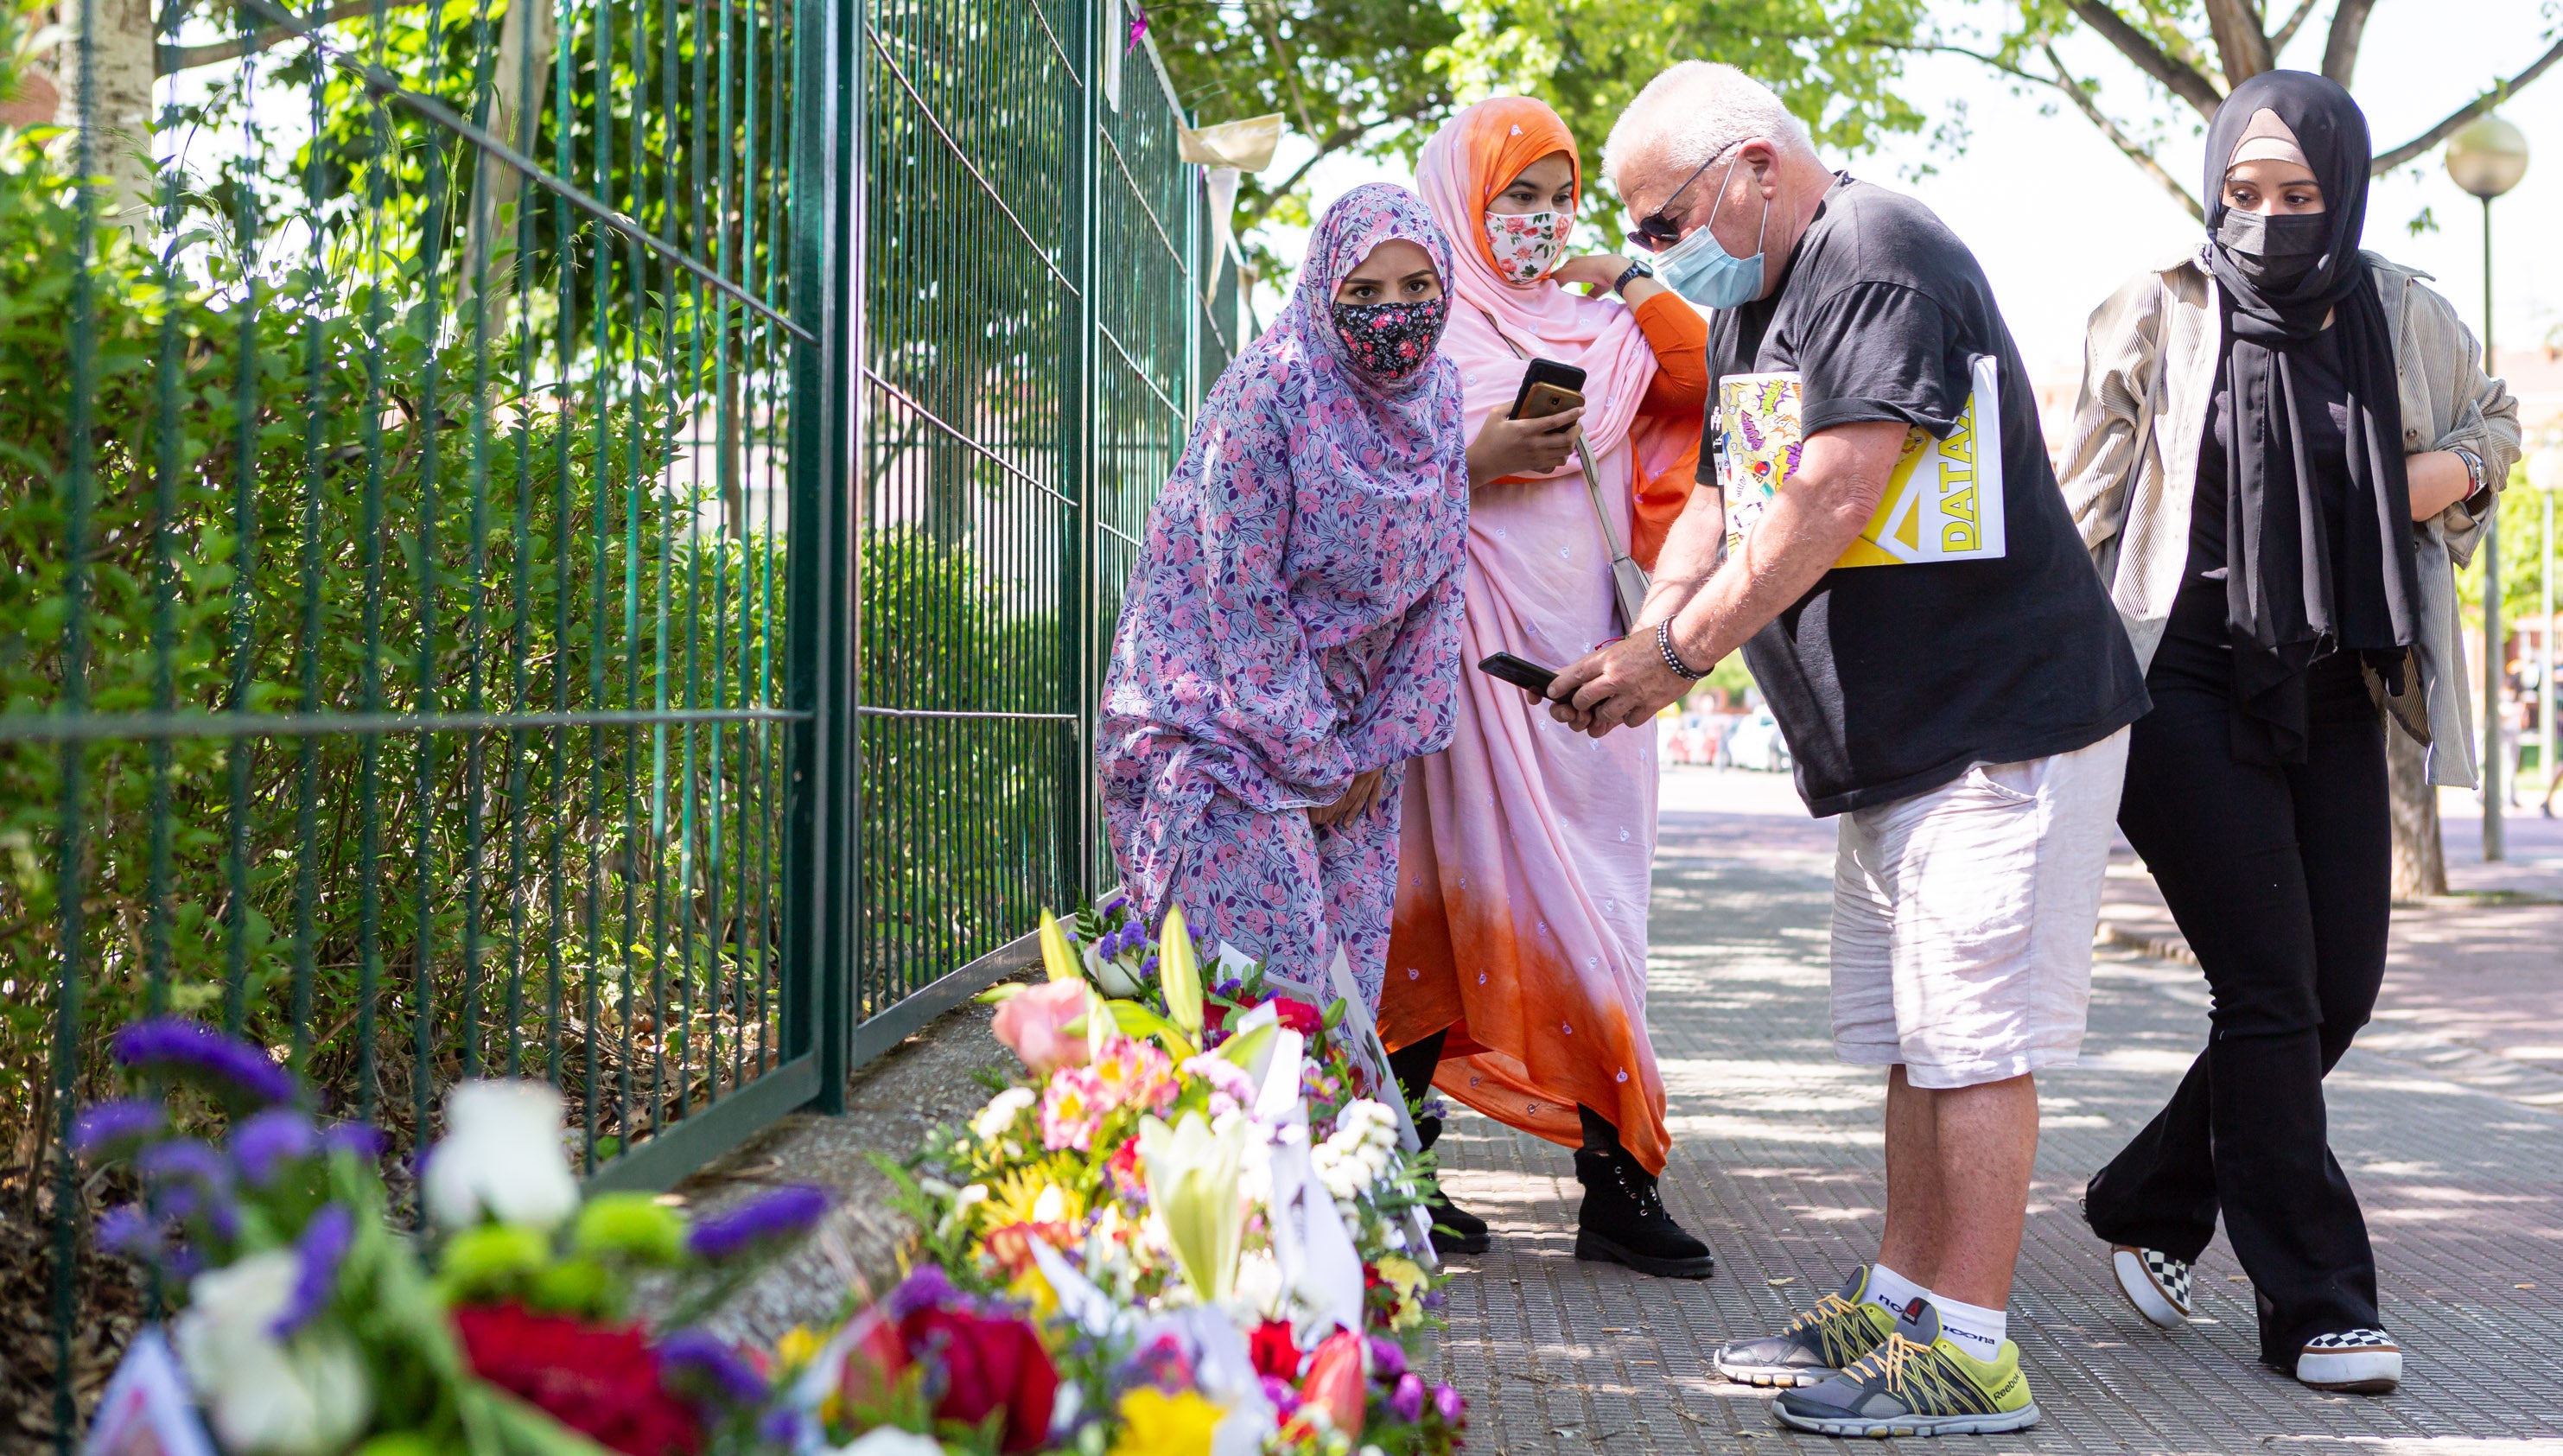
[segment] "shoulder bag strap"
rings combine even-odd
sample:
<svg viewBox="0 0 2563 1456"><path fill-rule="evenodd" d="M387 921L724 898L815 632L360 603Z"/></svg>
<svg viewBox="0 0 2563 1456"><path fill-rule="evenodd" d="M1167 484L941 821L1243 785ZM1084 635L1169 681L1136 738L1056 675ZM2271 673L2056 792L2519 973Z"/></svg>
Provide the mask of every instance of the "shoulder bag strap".
<svg viewBox="0 0 2563 1456"><path fill-rule="evenodd" d="M1599 488L1597 465L1581 433L1574 442L1599 535L1605 545L1614 585L1615 597L1624 628L1637 623L1650 582L1648 575L1622 545L1613 527ZM1478 308L1491 329L1517 357L1527 361L1530 357L1503 329L1488 310Z"/></svg>

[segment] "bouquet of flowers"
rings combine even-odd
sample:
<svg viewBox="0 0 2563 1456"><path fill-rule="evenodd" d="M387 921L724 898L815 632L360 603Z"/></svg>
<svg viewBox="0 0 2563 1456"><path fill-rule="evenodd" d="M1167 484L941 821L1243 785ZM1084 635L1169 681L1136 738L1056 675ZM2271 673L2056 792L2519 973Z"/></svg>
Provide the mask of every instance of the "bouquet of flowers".
<svg viewBox="0 0 2563 1456"><path fill-rule="evenodd" d="M764 1353L736 1349L690 1325L772 1253L805 1233L828 1205L820 1189L792 1187L699 1223L644 1194L606 1194L583 1202L564 1149L560 1093L541 1083L473 1082L454 1089L447 1106L448 1136L427 1154L418 1185L431 1239L414 1242L391 1230L373 1130L314 1117L294 1078L259 1048L188 1019L164 1017L128 1025L113 1040L115 1058L153 1094L92 1106L77 1123L77 1148L95 1162L126 1165L140 1196L102 1214L100 1244L150 1267L177 1310L166 1343L144 1342L142 1352L174 1352L177 1377L223 1450L242 1456L330 1456L362 1445L369 1456L596 1456L600 1447L634 1456L687 1456L774 1444L763 1422L779 1400ZM656 1272L676 1281L675 1311L655 1331L631 1319L637 1279ZM228 1115L225 1138L189 1137L178 1122L212 1123L203 1102Z"/></svg>
<svg viewBox="0 0 2563 1456"><path fill-rule="evenodd" d="M1419 1165L1400 1150L1398 1094L1351 1055L1343 1000L1322 1007L1269 985L1260 966L1223 954L1224 979L1208 985L1178 910L1153 938L1118 899L1066 925L1046 915L1041 930L1047 983L1002 989L995 1030L1026 1067L963 1126L938 1132L905 1163L885 1162L920 1223L918 1263L899 1290L829 1341L802 1386L813 1447L885 1428L995 1453L1061 1447L1092 1456L1245 1456L1259 1452L1448 1453L1458 1445L1465 1414L1459 1395L1411 1370L1406 1343L1434 1323L1433 1254L1412 1213L1426 1198ZM1012 1324L1040 1336L1047 1360L1028 1387L1053 1390L1048 1427L966 1391L986 1362L971 1341L934 1335L931 1321Z"/></svg>

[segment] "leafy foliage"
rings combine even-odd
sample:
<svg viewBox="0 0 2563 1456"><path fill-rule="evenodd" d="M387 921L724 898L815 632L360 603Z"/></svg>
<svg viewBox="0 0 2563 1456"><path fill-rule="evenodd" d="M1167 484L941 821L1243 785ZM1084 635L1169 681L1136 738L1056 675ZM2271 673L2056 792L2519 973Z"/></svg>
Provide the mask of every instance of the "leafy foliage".
<svg viewBox="0 0 2563 1456"><path fill-rule="evenodd" d="M1773 87L1827 145L1855 151L1921 125L1925 117L1897 94L1903 51L1924 19L1921 0L1758 0L1712 6L1665 0L1449 0L1434 6L1381 0L1221 0L1211 4L1150 7L1150 28L1182 104L1208 122L1278 110L1316 155L1287 175L1246 178L1238 201L1238 232L1247 235L1267 220L1301 226L1308 221L1307 179L1314 162L1341 153L1411 159L1434 129L1457 107L1494 94L1533 95L1559 108L1595 173L1601 144L1620 110L1653 76L1678 58L1732 63ZM1618 202L1597 185L1586 190L1585 216L1618 238ZM1268 249L1251 244L1251 261L1269 277L1277 266Z"/></svg>

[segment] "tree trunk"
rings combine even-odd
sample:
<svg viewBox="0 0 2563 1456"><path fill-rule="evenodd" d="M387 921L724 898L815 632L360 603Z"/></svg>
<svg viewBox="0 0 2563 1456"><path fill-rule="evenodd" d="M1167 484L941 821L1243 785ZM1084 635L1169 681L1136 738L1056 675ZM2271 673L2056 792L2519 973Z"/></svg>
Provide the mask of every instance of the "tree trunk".
<svg viewBox="0 0 2563 1456"><path fill-rule="evenodd" d="M542 0L509 0L502 19L485 129L539 162L536 150L555 38L553 8ZM518 170L484 153L479 157L472 214L462 266L462 292L477 288L487 267L488 327L493 336L500 330L499 313L511 290L524 177Z"/></svg>
<svg viewBox="0 0 2563 1456"><path fill-rule="evenodd" d="M150 0L87 0L97 28L91 54L97 92L91 106L93 167L109 184L99 203L99 224L126 228L146 237L156 197L156 168L152 157L155 21ZM81 0L63 0L56 14L67 35L53 51L54 86L61 100L56 124L78 129L83 112L80 27L85 7Z"/></svg>
<svg viewBox="0 0 2563 1456"><path fill-rule="evenodd" d="M2436 788L2428 782L2426 749L2390 722L2385 728L2389 778L2389 809L2392 833L2392 899L2403 902L2448 894Z"/></svg>

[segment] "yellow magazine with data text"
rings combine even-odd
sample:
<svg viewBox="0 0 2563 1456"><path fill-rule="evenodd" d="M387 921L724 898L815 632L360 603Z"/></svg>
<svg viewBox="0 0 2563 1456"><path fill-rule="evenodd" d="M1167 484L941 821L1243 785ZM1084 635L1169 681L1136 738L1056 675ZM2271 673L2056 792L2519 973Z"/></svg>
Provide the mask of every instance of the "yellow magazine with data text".
<svg viewBox="0 0 2563 1456"><path fill-rule="evenodd" d="M1883 498L1859 537L1835 563L1837 567L1878 566L2000 558L2005 554L1998 365L1992 356L1978 356L1971 365L1971 391L1955 427L1945 441L1918 427L1909 429ZM1723 376L1719 382L1715 464L1725 500L1728 553L1734 554L1777 493L1797 471L1803 444L1800 374L1792 371Z"/></svg>

